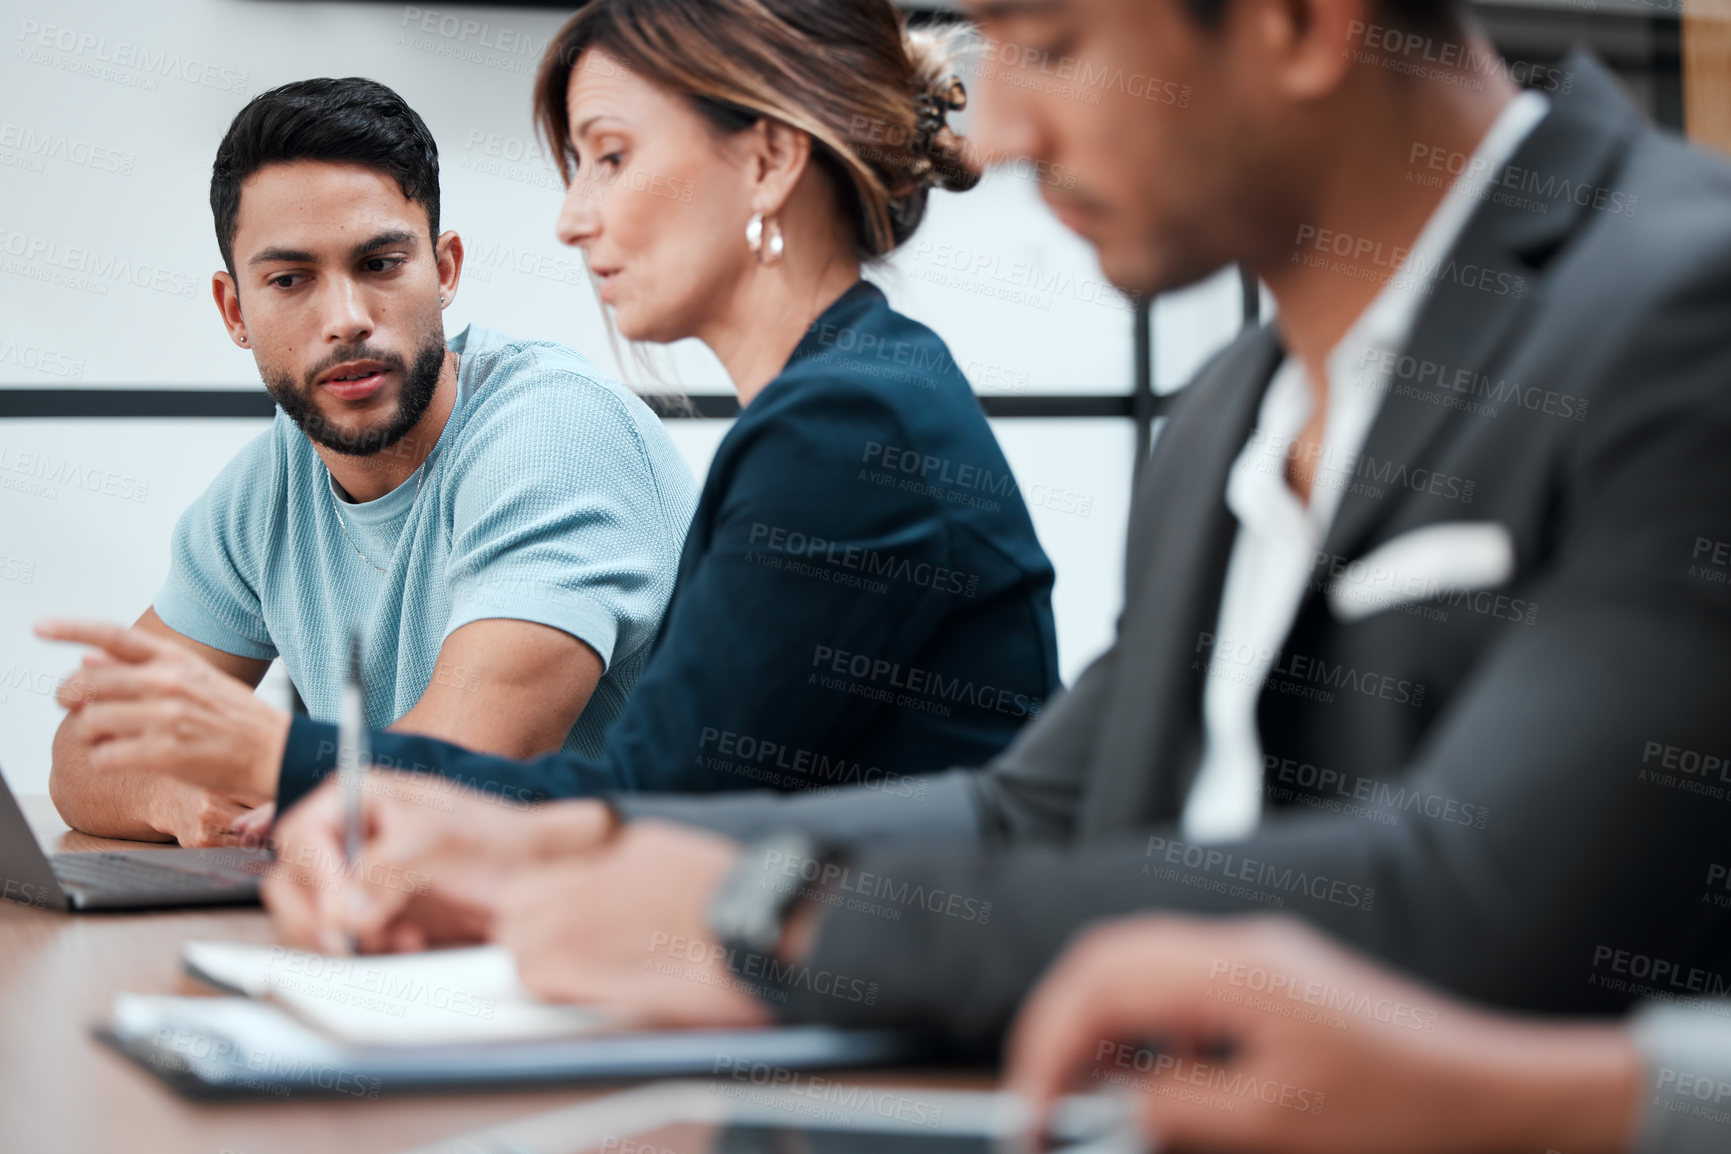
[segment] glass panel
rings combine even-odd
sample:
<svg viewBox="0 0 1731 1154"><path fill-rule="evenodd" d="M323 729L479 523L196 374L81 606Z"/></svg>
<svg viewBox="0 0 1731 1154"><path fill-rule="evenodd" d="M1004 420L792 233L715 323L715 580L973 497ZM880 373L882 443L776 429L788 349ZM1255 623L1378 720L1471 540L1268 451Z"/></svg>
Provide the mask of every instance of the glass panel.
<svg viewBox="0 0 1731 1154"><path fill-rule="evenodd" d="M1122 562L1132 483L1134 427L1130 421L1114 419L1015 419L993 421L993 428L1011 464L1040 539L1057 572L1054 601L1062 676L1068 685L1111 640L1122 599Z"/></svg>

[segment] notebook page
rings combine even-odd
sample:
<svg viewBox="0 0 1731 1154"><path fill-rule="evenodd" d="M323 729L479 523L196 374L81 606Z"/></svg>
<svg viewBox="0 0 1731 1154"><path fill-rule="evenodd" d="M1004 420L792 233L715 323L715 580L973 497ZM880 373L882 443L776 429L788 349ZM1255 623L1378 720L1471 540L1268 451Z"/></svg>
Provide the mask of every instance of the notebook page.
<svg viewBox="0 0 1731 1154"><path fill-rule="evenodd" d="M525 1041L577 1036L612 1026L611 1016L591 1008L538 1002L521 987L509 951L496 946L396 955L334 957L280 947L218 942L188 942L183 948L183 962L191 973L253 997L267 997L331 1037L354 1045L403 1046Z"/></svg>

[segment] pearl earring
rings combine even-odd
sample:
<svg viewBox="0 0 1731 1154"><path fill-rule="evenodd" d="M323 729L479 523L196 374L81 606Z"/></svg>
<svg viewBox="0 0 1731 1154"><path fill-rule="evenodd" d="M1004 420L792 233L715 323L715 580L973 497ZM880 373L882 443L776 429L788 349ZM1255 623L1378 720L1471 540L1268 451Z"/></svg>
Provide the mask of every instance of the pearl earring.
<svg viewBox="0 0 1731 1154"><path fill-rule="evenodd" d="M773 216L766 218L762 211L753 214L747 226L746 237L749 248L757 257L760 264L766 267L777 265L784 255L785 243L781 229Z"/></svg>

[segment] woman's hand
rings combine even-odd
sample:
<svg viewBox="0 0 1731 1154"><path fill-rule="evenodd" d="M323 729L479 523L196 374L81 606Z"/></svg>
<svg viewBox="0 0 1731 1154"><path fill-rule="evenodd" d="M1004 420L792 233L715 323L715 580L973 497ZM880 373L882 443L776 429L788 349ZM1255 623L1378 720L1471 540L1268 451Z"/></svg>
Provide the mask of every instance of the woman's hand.
<svg viewBox="0 0 1731 1154"><path fill-rule="evenodd" d="M276 823L277 863L262 892L280 938L296 946L341 953L351 936L364 952L414 951L432 945L486 941L491 935L495 911L509 880L532 866L593 849L612 835L612 811L597 801L572 801L532 807L483 795L447 779L373 769L366 773L362 803L364 841L359 864L345 861L344 797L335 774Z"/></svg>

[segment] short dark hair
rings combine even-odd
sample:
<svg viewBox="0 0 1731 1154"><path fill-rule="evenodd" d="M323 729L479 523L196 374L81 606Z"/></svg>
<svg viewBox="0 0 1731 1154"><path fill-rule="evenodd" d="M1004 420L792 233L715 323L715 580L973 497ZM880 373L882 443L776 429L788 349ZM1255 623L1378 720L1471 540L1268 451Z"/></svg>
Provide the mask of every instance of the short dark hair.
<svg viewBox="0 0 1731 1154"><path fill-rule="evenodd" d="M380 170L394 178L406 198L427 210L432 238L439 233L439 169L436 143L423 120L394 90L369 78L312 78L289 83L257 95L236 115L218 149L212 171L210 200L221 255L232 276L234 269L232 249L243 182L255 172L268 164L307 160L352 163Z"/></svg>
<svg viewBox="0 0 1731 1154"><path fill-rule="evenodd" d="M1448 34L1460 31L1464 25L1464 0L1371 0L1376 18L1392 27L1415 33ZM1185 7L1194 19L1211 29L1220 22L1229 0L1183 0Z"/></svg>

